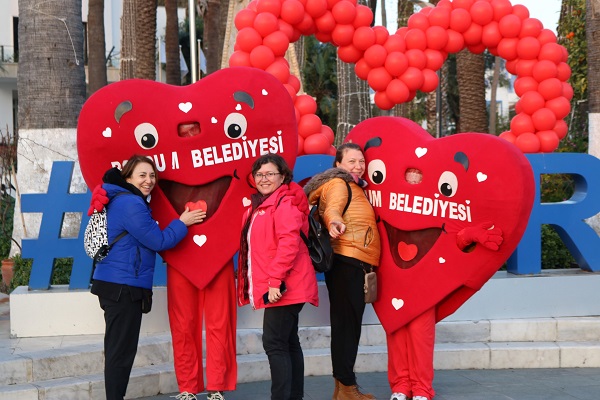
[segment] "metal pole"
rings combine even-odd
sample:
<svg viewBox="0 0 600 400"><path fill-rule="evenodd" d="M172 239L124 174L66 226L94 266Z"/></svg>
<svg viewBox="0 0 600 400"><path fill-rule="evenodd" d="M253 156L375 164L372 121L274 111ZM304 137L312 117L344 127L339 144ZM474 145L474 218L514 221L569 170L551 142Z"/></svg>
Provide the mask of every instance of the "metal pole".
<svg viewBox="0 0 600 400"><path fill-rule="evenodd" d="M441 69L437 71L438 79L438 85L436 89L436 117L437 121L436 138L440 138L442 135L443 124L442 121L442 94L441 90L442 82L442 76Z"/></svg>
<svg viewBox="0 0 600 400"><path fill-rule="evenodd" d="M197 55L196 34L195 11L195 0L188 0L189 8L189 21L190 43L190 52L191 74L191 78L193 84L197 81Z"/></svg>

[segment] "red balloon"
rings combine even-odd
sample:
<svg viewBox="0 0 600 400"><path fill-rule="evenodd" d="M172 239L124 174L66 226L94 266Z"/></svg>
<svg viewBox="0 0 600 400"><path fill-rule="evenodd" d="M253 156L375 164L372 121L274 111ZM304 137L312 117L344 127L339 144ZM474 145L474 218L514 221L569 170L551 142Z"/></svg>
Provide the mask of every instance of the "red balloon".
<svg viewBox="0 0 600 400"><path fill-rule="evenodd" d="M295 25L295 28L299 31L300 31L302 35L311 35L316 32L316 26L313 19L309 14L305 13L303 15L303 19L300 23Z"/></svg>
<svg viewBox="0 0 600 400"><path fill-rule="evenodd" d="M320 133L316 133L309 136L305 138L303 147L306 154L329 154L331 144L326 136Z"/></svg>
<svg viewBox="0 0 600 400"><path fill-rule="evenodd" d="M418 14L412 14L409 18L407 22L407 25L409 29L418 29L424 31L426 31L429 26L429 21L427 16L420 13L416 13Z"/></svg>
<svg viewBox="0 0 600 400"><path fill-rule="evenodd" d="M296 41L291 39L293 39L295 35L295 31L294 27L285 21L279 18L278 23L278 30L286 35L286 36L290 42ZM298 34L299 36L299 31Z"/></svg>
<svg viewBox="0 0 600 400"><path fill-rule="evenodd" d="M428 49L427 48L424 52L426 59L427 59L426 68L435 71L439 70L445 62L445 58L443 54L439 51Z"/></svg>
<svg viewBox="0 0 600 400"><path fill-rule="evenodd" d="M438 2L438 6L432 9L428 16L430 26L437 26L446 29L450 28L450 18L451 8L444 7L440 7Z"/></svg>
<svg viewBox="0 0 600 400"><path fill-rule="evenodd" d="M417 68L421 70L424 69L427 63L427 59L423 51L416 49L411 49L406 52L406 57L408 61L409 66Z"/></svg>
<svg viewBox="0 0 600 400"><path fill-rule="evenodd" d="M538 87L538 91L545 100L550 100L560 96L562 96L563 88L562 83L559 79L555 78L550 78L539 83Z"/></svg>
<svg viewBox="0 0 600 400"><path fill-rule="evenodd" d="M452 30L448 30L448 43L444 50L448 53L452 54L456 53L460 51L465 47L464 40L463 36L459 33Z"/></svg>
<svg viewBox="0 0 600 400"><path fill-rule="evenodd" d="M394 105L394 103L388 99L388 98L385 91L380 91L375 93L374 99L375 103L379 108L383 110L387 110L391 109Z"/></svg>
<svg viewBox="0 0 600 400"><path fill-rule="evenodd" d="M331 11L335 20L336 20L338 24L351 24L354 20L356 16L356 8L351 2L347 1L340 1L334 5Z"/></svg>
<svg viewBox="0 0 600 400"><path fill-rule="evenodd" d="M529 11L525 6L520 4L515 4L517 5L513 5L512 13L517 16L522 20L528 19L530 15Z"/></svg>
<svg viewBox="0 0 600 400"><path fill-rule="evenodd" d="M528 132L517 136L515 140L515 145L524 153L536 153L540 151L540 142L536 135L530 132Z"/></svg>
<svg viewBox="0 0 600 400"><path fill-rule="evenodd" d="M516 137L511 131L505 131L500 134L499 137L515 145Z"/></svg>
<svg viewBox="0 0 600 400"><path fill-rule="evenodd" d="M317 18L321 16L326 12L328 7L327 0L306 0L305 9L306 13L307 13L313 18Z"/></svg>
<svg viewBox="0 0 600 400"><path fill-rule="evenodd" d="M521 103L520 102L516 102L518 103L515 103L515 109L514 107L515 113L515 114L519 114L523 113L523 108Z"/></svg>
<svg viewBox="0 0 600 400"><path fill-rule="evenodd" d="M497 21L493 21L483 27L481 41L486 47L491 48L496 48L502 38L502 36L499 30Z"/></svg>
<svg viewBox="0 0 600 400"><path fill-rule="evenodd" d="M503 17L499 22L499 28L500 32L504 38L514 38L518 37L521 29L521 23L522 25L521 19L517 16L513 14L510 14Z"/></svg>
<svg viewBox="0 0 600 400"><path fill-rule="evenodd" d="M380 67L384 65L387 56L387 52L383 46L375 44L369 48L364 52L364 58L367 63L373 68Z"/></svg>
<svg viewBox="0 0 600 400"><path fill-rule="evenodd" d="M567 135L568 131L568 126L566 122L562 119L558 120L557 120L555 127L553 129L559 139L560 140L561 140Z"/></svg>
<svg viewBox="0 0 600 400"><path fill-rule="evenodd" d="M517 59L513 59L515 60L507 61L506 60L505 66L506 70L511 74L513 75L517 75L517 67L519 60Z"/></svg>
<svg viewBox="0 0 600 400"><path fill-rule="evenodd" d="M540 52L541 47L538 39L533 37L526 37L521 39L520 39L517 45L517 54L520 59L533 60L537 58Z"/></svg>
<svg viewBox="0 0 600 400"><path fill-rule="evenodd" d="M546 44L547 43L555 43L557 42L557 38L555 34L551 30L547 29L542 29L542 30L538 36L538 39L542 45Z"/></svg>
<svg viewBox="0 0 600 400"><path fill-rule="evenodd" d="M309 95L305 94L297 96L295 100L294 105L299 112L301 116L308 114L315 114L317 109L317 105L315 99Z"/></svg>
<svg viewBox="0 0 600 400"><path fill-rule="evenodd" d="M328 126L323 124L320 133L327 137L329 143L332 144L334 141L335 135L331 127Z"/></svg>
<svg viewBox="0 0 600 400"><path fill-rule="evenodd" d="M521 30L519 36L520 38L529 37L538 37L541 32L543 28L543 24L539 20L535 18L527 18L522 21Z"/></svg>
<svg viewBox="0 0 600 400"><path fill-rule="evenodd" d="M376 35L376 44L383 45L387 42L388 37L390 36L389 33L385 27L380 26L376 26L372 28Z"/></svg>
<svg viewBox="0 0 600 400"><path fill-rule="evenodd" d="M491 4L487 2L483 1L478 1L473 4L470 10L471 15L473 22L474 22L482 26L485 26L493 20L494 14L493 8Z"/></svg>
<svg viewBox="0 0 600 400"><path fill-rule="evenodd" d="M299 79L295 76L291 74L288 81L288 84L292 86L294 89L296 93L298 93L300 89L301 85L301 83Z"/></svg>
<svg viewBox="0 0 600 400"><path fill-rule="evenodd" d="M357 49L362 50L366 50L375 44L376 37L375 33L371 27L360 27L355 30L352 43Z"/></svg>
<svg viewBox="0 0 600 400"><path fill-rule="evenodd" d="M481 44L475 45L468 45L467 48L469 51L470 52L474 54L482 54L486 49L485 45Z"/></svg>
<svg viewBox="0 0 600 400"><path fill-rule="evenodd" d="M266 12L273 14L276 18L280 16L281 8L281 2L278 0L257 0L256 9L257 13Z"/></svg>
<svg viewBox="0 0 600 400"><path fill-rule="evenodd" d="M511 13L513 7L509 0L493 0L491 3L492 7L494 10L494 21L498 22L505 16Z"/></svg>
<svg viewBox="0 0 600 400"><path fill-rule="evenodd" d="M407 49L416 49L425 50L427 46L427 39L424 31L417 29L409 29L406 33L405 37L404 37Z"/></svg>
<svg viewBox="0 0 600 400"><path fill-rule="evenodd" d="M566 100L570 100L573 98L574 92L572 87L569 83L565 82L562 82L562 96L566 98L568 99Z"/></svg>
<svg viewBox="0 0 600 400"><path fill-rule="evenodd" d="M570 103L566 98L561 96L553 99L546 102L546 107L552 111L558 120L565 118L569 113L571 108Z"/></svg>
<svg viewBox="0 0 600 400"><path fill-rule="evenodd" d="M284 56L290 44L289 39L286 34L280 31L275 31L263 39L263 44L269 47L273 52L275 56Z"/></svg>
<svg viewBox="0 0 600 400"><path fill-rule="evenodd" d="M462 9L469 10L473 5L475 1L476 0L454 0L452 3L453 8L456 9Z"/></svg>
<svg viewBox="0 0 600 400"><path fill-rule="evenodd" d="M245 28L249 27L253 27L254 20L256 16L256 12L247 8L242 10L237 13L234 19L234 23L238 31L240 31Z"/></svg>
<svg viewBox="0 0 600 400"><path fill-rule="evenodd" d="M532 74L533 78L540 82L544 80L557 77L558 73L557 66L553 62L546 60L542 60L535 64L532 70Z"/></svg>
<svg viewBox="0 0 600 400"><path fill-rule="evenodd" d="M287 83L290 75L289 66L282 62L275 61L274 63L267 67L266 71L277 78L281 83Z"/></svg>
<svg viewBox="0 0 600 400"><path fill-rule="evenodd" d="M521 77L528 76L532 76L533 72L533 67L537 64L538 60L521 60L517 59L516 70L518 76Z"/></svg>
<svg viewBox="0 0 600 400"><path fill-rule="evenodd" d="M361 79L365 81L367 80L369 72L371 71L371 67L368 64L363 58L357 61L354 68L356 75Z"/></svg>
<svg viewBox="0 0 600 400"><path fill-rule="evenodd" d="M304 114L306 115L301 115L300 119L298 123L298 131L299 135L306 139L311 135L320 132L322 124L321 120L317 115L313 114Z"/></svg>
<svg viewBox="0 0 600 400"><path fill-rule="evenodd" d="M437 87L439 83L439 78L436 72L433 71L428 69L424 69L422 72L424 81L422 87L419 89L424 92L430 92L434 91Z"/></svg>
<svg viewBox="0 0 600 400"><path fill-rule="evenodd" d="M401 52L396 51L388 54L384 65L386 69L391 75L396 77L401 75L405 72L408 67L408 60L405 54Z"/></svg>
<svg viewBox="0 0 600 400"><path fill-rule="evenodd" d="M431 26L426 30L427 48L435 50L440 50L445 48L448 42L448 35L447 30L441 27L437 26Z"/></svg>
<svg viewBox="0 0 600 400"><path fill-rule="evenodd" d="M296 89L294 87L287 83L283 84L284 87L288 92L293 101L296 97L297 92Z"/></svg>
<svg viewBox="0 0 600 400"><path fill-rule="evenodd" d="M406 85L410 91L414 91L418 90L422 87L424 80L423 74L421 70L413 67L408 67L406 71L399 77Z"/></svg>
<svg viewBox="0 0 600 400"><path fill-rule="evenodd" d="M319 32L328 33L333 31L337 24L331 12L327 11L324 15L314 20L314 22Z"/></svg>
<svg viewBox="0 0 600 400"><path fill-rule="evenodd" d="M552 62L558 64L563 61L563 47L556 43L546 43L541 47L539 57L540 60L547 60Z"/></svg>
<svg viewBox="0 0 600 400"><path fill-rule="evenodd" d="M565 62L561 62L561 63L557 65L557 78L562 81L565 82L571 77L571 70L570 66L566 63Z"/></svg>
<svg viewBox="0 0 600 400"><path fill-rule="evenodd" d="M344 62L349 63L355 63L363 57L363 51L359 50L351 44L347 46L343 46L338 48L338 55L340 59Z"/></svg>
<svg viewBox="0 0 600 400"><path fill-rule="evenodd" d="M387 50L388 54L394 52L398 51L399 52L405 52L406 50L406 46L404 38L402 36L395 34L391 35L389 35L384 45L385 49Z"/></svg>
<svg viewBox="0 0 600 400"><path fill-rule="evenodd" d="M250 55L249 53L241 50L240 50L233 52L229 60L229 66L231 67L242 66L251 66Z"/></svg>
<svg viewBox="0 0 600 400"><path fill-rule="evenodd" d="M374 68L369 72L368 76L367 81L370 87L377 91L385 91L388 85L391 81L392 77L384 67L377 67L379 68Z"/></svg>
<svg viewBox="0 0 600 400"><path fill-rule="evenodd" d="M356 16L353 22L353 26L356 28L361 27L366 27L370 26L373 19L373 14L371 9L367 6L360 4L356 6Z"/></svg>
<svg viewBox="0 0 600 400"><path fill-rule="evenodd" d="M406 102L410 94L409 90L405 84L401 79L393 79L388 85L385 91L388 99L392 102L396 104L400 104Z"/></svg>
<svg viewBox="0 0 600 400"><path fill-rule="evenodd" d="M298 156L306 154L304 152L304 139L302 136L298 135L298 143L297 154Z"/></svg>
<svg viewBox="0 0 600 400"><path fill-rule="evenodd" d="M516 115L511 121L510 124L511 132L517 136L527 132L533 133L535 129L532 119L529 115L521 113Z"/></svg>
<svg viewBox="0 0 600 400"><path fill-rule="evenodd" d="M331 35L334 42L337 46L346 46L351 44L353 39L355 29L352 25L338 24L333 30Z"/></svg>
<svg viewBox="0 0 600 400"><path fill-rule="evenodd" d="M300 23L302 21L304 13L304 8L303 4L299 1L295 0L285 0L281 5L281 19L290 24L293 25Z"/></svg>
<svg viewBox="0 0 600 400"><path fill-rule="evenodd" d="M531 91L526 93L520 98L519 103L522 107L522 111L530 115L534 113L545 106L545 100L541 94L535 91Z"/></svg>
<svg viewBox="0 0 600 400"><path fill-rule="evenodd" d="M544 131L540 131L535 133L540 143L540 153L548 153L552 152L558 148L559 143L559 139L556 133L552 130L548 130Z"/></svg>
<svg viewBox="0 0 600 400"><path fill-rule="evenodd" d="M503 38L499 43L497 47L498 54L503 58L508 61L514 60L518 57L517 53L516 46L517 48L518 38Z"/></svg>
<svg viewBox="0 0 600 400"><path fill-rule="evenodd" d="M523 77L517 78L514 84L515 92L520 98L526 93L530 91L537 91L538 87L538 82L534 78L525 76L527 77Z"/></svg>
<svg viewBox="0 0 600 400"><path fill-rule="evenodd" d="M480 25L473 23L463 34L465 44L468 46L476 46L481 44L482 38L482 33L483 29Z"/></svg>
<svg viewBox="0 0 600 400"><path fill-rule="evenodd" d="M548 108L541 108L534 113L531 117L533 123L536 131L551 130L555 126L557 118L554 112Z"/></svg>
<svg viewBox="0 0 600 400"><path fill-rule="evenodd" d="M330 34L329 33L317 32L314 35L317 40L322 43L328 43L332 42L332 38Z"/></svg>
<svg viewBox="0 0 600 400"><path fill-rule="evenodd" d="M255 18L253 26L259 34L263 37L265 37L277 30L279 26L277 17L269 12L262 12L257 14L256 18Z"/></svg>
<svg viewBox="0 0 600 400"><path fill-rule="evenodd" d="M455 31L459 33L463 33L471 26L472 22L471 14L465 9L459 8L460 9L455 9L451 12L450 19L450 28Z"/></svg>
<svg viewBox="0 0 600 400"><path fill-rule="evenodd" d="M335 156L337 152L337 151L336 147L332 145L330 148L329 152L328 154L332 156Z"/></svg>
<svg viewBox="0 0 600 400"><path fill-rule="evenodd" d="M250 61L253 67L258 68L264 70L269 66L275 61L275 56L270 48L264 45L260 45L253 49L250 53Z"/></svg>
<svg viewBox="0 0 600 400"><path fill-rule="evenodd" d="M240 50L250 53L254 48L262 44L262 38L260 34L252 27L247 27L249 28L244 28L239 31L236 38L236 44L238 44Z"/></svg>

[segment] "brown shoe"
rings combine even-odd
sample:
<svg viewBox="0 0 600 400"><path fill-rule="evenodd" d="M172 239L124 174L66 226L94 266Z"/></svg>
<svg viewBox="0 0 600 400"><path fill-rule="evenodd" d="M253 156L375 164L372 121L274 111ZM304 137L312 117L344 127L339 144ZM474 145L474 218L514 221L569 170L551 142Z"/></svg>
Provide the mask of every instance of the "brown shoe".
<svg viewBox="0 0 600 400"><path fill-rule="evenodd" d="M360 392L357 385L346 386L339 382L339 390L337 400L371 400L376 398L371 394L364 394Z"/></svg>

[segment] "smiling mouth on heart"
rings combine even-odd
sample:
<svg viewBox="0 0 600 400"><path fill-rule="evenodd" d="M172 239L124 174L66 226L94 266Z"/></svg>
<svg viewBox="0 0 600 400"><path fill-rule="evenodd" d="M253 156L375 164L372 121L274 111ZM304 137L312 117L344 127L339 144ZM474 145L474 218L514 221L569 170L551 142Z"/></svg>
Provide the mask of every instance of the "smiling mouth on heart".
<svg viewBox="0 0 600 400"><path fill-rule="evenodd" d="M415 265L424 257L437 241L442 232L442 228L427 228L419 230L409 231L405 231L394 227L385 221L383 221L386 231L393 259L396 265L402 269L407 269L411 268ZM416 243L420 244L417 247Z"/></svg>
<svg viewBox="0 0 600 400"><path fill-rule="evenodd" d="M185 209L186 202L195 202L199 200L204 200L207 204L207 220L217 211L222 200L230 186L232 178L231 176L227 176L203 185L191 186L164 179L159 180L158 185L161 189L177 214L181 214Z"/></svg>

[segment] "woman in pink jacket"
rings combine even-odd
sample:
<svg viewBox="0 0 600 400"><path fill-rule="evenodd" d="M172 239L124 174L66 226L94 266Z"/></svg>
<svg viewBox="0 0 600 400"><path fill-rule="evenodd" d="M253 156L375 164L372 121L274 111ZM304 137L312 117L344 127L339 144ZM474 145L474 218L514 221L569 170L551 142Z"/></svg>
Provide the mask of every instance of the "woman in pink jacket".
<svg viewBox="0 0 600 400"><path fill-rule="evenodd" d="M238 265L238 301L241 306L250 303L254 309L264 308L263 327L263 346L268 357L271 371L271 400L303 400L304 366L303 354L298 335L298 324L299 314L306 302L318 307L318 291L315 273L306 247L300 235L300 230L307 234L308 201L301 187L292 181L292 172L282 157L275 154L267 154L256 160L252 168L252 174L258 193L252 196L252 207L245 216L241 240L240 259Z"/></svg>

